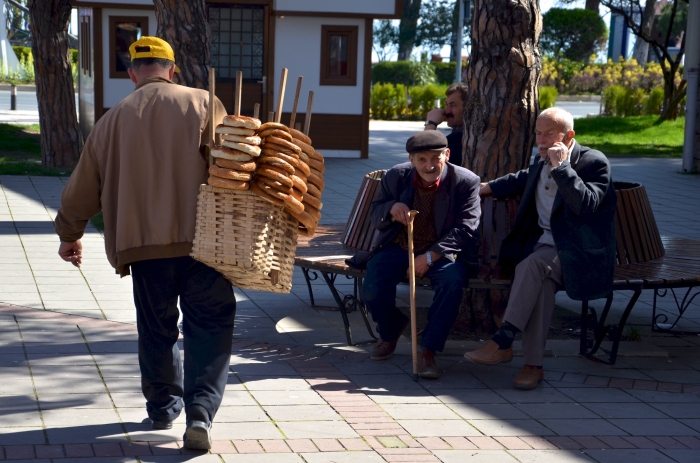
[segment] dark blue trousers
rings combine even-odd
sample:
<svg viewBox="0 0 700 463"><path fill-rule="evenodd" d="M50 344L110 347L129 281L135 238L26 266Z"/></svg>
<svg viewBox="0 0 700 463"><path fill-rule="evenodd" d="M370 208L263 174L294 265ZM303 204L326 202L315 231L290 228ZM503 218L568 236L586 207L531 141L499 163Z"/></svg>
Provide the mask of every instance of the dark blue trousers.
<svg viewBox="0 0 700 463"><path fill-rule="evenodd" d="M408 319L395 305L396 293L396 285L405 279L408 268L408 253L396 244L390 244L375 254L368 262L366 275L363 281L362 298L371 313L381 339L385 341L392 341L400 337L400 329ZM451 328L458 315L462 296L462 289L467 280L468 270L467 265L461 261L450 262L446 257L435 262L425 275L431 282L431 287L435 291L433 301L428 313L428 323L423 331L420 346L433 351L442 351Z"/></svg>
<svg viewBox="0 0 700 463"><path fill-rule="evenodd" d="M181 413L183 402L186 410L196 404L205 408L213 419L220 405L228 378L236 304L231 285L219 272L189 257L147 260L133 263L131 269L137 318L139 356L142 390L147 402L147 413L153 421L172 421ZM177 324L179 316L177 303L179 296L183 317L184 359L184 373L177 343L179 332Z"/></svg>

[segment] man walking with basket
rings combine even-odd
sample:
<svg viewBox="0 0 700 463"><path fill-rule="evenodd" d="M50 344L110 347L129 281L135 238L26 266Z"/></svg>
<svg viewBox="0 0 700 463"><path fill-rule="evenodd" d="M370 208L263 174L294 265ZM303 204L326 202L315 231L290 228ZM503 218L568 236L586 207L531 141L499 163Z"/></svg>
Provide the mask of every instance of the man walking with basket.
<svg viewBox="0 0 700 463"><path fill-rule="evenodd" d="M137 89L98 120L87 140L79 162L64 189L55 225L61 241L58 255L79 268L82 262L81 238L88 220L102 210L104 217L104 237L108 260L121 276L132 275L137 321L141 385L153 429L169 429L185 407L187 427L183 440L186 448L207 449L211 447L210 426L221 402L228 374L236 303L231 285L219 272L189 257L194 237L197 199L200 184L206 183L208 167L204 148L207 142L208 112L216 122L227 114L218 98L210 109L207 91L177 85L172 82L173 73L179 71L174 62L174 53L168 43L156 37L143 37L130 46L132 67L128 71ZM184 372L178 347L178 297L183 314Z"/></svg>

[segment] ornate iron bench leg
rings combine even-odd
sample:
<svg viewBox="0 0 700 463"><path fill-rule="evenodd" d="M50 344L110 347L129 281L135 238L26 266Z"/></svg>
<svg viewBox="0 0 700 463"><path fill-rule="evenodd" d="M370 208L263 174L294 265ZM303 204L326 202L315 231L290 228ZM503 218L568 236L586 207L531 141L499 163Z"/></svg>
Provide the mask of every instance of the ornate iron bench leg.
<svg viewBox="0 0 700 463"><path fill-rule="evenodd" d="M691 295L692 290L698 288L694 286L690 286L682 299L679 303L678 297L675 292L674 288L660 289L655 289L653 301L652 326L652 331L674 333L672 334L689 335L698 334L698 332L685 331L679 330L673 330L691 304L700 291L697 291ZM678 315L672 323L668 323L668 315L661 313L657 315L656 311L657 307L657 297L662 298L666 296L670 289L678 311Z"/></svg>
<svg viewBox="0 0 700 463"><path fill-rule="evenodd" d="M314 281L318 279L318 275L315 271L311 272L313 274L313 278L309 276L310 270L306 268L301 267L307 286L309 294L310 299L311 307L315 307L315 303L311 281Z"/></svg>
<svg viewBox="0 0 700 463"><path fill-rule="evenodd" d="M337 304L343 320L346 336L348 346L353 346L366 343L374 342L373 340L369 340L358 342L354 342L352 338L352 333L346 309L347 301L343 300L335 287L334 282L337 275L322 271L321 273L329 288Z"/></svg>
<svg viewBox="0 0 700 463"><path fill-rule="evenodd" d="M616 325L604 325L612 303L613 294L611 293L607 298L605 307L599 320L596 319L594 309L590 309L593 313L593 317L595 337L595 342L589 351L588 349L589 341L587 336L588 326L588 301L582 302L582 310L580 348L580 354L590 359L602 363L610 365L615 364L620 342L622 338L626 322L641 293L641 289L635 289L633 295L628 303L618 324ZM612 329L613 343L608 361L594 356L608 333Z"/></svg>
<svg viewBox="0 0 700 463"><path fill-rule="evenodd" d="M361 297L362 290L362 286L363 278L356 278L355 284L356 286L358 298L360 312L362 316L368 332L376 342L377 338L374 334L368 317L369 315L368 310Z"/></svg>

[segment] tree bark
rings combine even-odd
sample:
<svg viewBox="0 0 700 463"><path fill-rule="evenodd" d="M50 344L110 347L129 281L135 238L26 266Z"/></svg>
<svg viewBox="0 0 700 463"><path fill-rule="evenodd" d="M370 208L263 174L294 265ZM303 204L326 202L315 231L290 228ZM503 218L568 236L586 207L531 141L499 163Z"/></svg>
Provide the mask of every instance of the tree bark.
<svg viewBox="0 0 700 463"><path fill-rule="evenodd" d="M403 0L403 15L399 25L399 33L398 60L409 60L415 43L417 25L420 16L421 0Z"/></svg>
<svg viewBox="0 0 700 463"><path fill-rule="evenodd" d="M633 53L634 58L641 66L646 66L649 54L649 43L642 38L651 36L655 15L655 8L656 0L646 0L645 6L640 25L641 34L637 36Z"/></svg>
<svg viewBox="0 0 700 463"><path fill-rule="evenodd" d="M83 139L78 122L75 101L75 94L69 52L68 30L71 14L71 0L29 0L29 5L32 36L32 51L34 58L36 89L40 123L42 158L42 166L70 169L77 164L83 147Z"/></svg>
<svg viewBox="0 0 700 463"><path fill-rule="evenodd" d="M532 153L535 123L539 108L537 87L541 72L541 57L538 47L542 24L538 0L475 0L472 22L472 52L466 80L469 92L464 111L463 165L481 177L482 181L491 180L520 170L528 166ZM462 322L468 317L472 330L483 332L493 329L492 313L498 318L502 317L508 297L508 291L495 291L472 290L470 308L465 316L460 316ZM509 201L498 205L513 218L517 208L517 201ZM502 223L493 225L500 227L499 232L504 231Z"/></svg>
<svg viewBox="0 0 700 463"><path fill-rule="evenodd" d="M211 33L208 21L206 6L204 0L181 1L175 0L154 0L157 23L157 36L168 42L173 48L176 62L181 72L175 74L174 81L189 87L208 89L209 77Z"/></svg>
<svg viewBox="0 0 700 463"><path fill-rule="evenodd" d="M599 14L599 10L600 0L586 0L585 9L593 11Z"/></svg>

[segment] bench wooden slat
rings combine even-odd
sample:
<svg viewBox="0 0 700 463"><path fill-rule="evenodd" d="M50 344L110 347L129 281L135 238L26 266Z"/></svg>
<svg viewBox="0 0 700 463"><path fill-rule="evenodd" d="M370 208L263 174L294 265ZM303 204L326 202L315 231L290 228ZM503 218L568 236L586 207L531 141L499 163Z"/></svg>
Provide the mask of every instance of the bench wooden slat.
<svg viewBox="0 0 700 463"><path fill-rule="evenodd" d="M366 191L369 185L368 178L364 176L359 190L349 217L344 231L343 242L350 242L350 235L353 231L353 227L360 213L360 206L365 196Z"/></svg>

